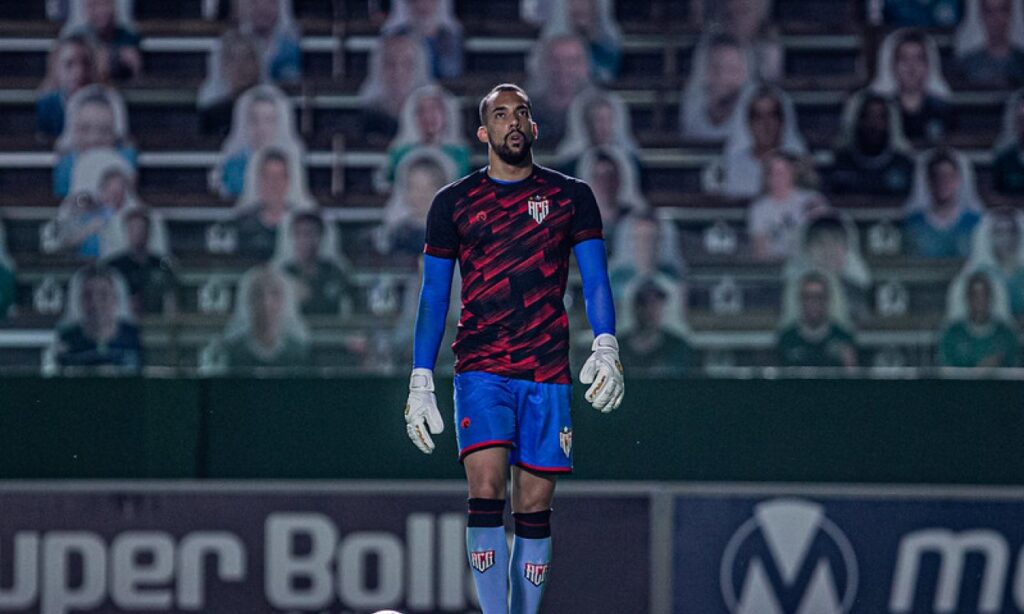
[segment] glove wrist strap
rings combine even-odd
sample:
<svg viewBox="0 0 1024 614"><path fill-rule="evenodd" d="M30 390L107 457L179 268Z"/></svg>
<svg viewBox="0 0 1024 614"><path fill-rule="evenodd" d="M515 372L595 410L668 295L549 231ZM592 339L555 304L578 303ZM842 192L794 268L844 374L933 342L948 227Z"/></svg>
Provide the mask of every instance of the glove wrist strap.
<svg viewBox="0 0 1024 614"><path fill-rule="evenodd" d="M410 391L421 391L434 392L434 384L432 376L432 370L424 368L414 368L411 375L409 387Z"/></svg>

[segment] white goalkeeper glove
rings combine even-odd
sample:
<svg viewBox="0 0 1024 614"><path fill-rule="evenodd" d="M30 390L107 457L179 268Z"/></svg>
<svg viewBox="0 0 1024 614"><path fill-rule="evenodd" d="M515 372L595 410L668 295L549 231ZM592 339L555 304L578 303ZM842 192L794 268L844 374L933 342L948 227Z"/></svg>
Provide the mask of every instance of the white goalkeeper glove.
<svg viewBox="0 0 1024 614"><path fill-rule="evenodd" d="M602 412L607 413L619 407L624 397L624 385L623 370L619 358L619 350L616 338L612 335L607 333L596 336L592 345L592 354L583 366L580 375L580 381L584 384L592 384L585 395L586 400L591 403L594 408Z"/></svg>
<svg viewBox="0 0 1024 614"><path fill-rule="evenodd" d="M430 454L436 447L429 433L438 434L444 431L444 424L437 406L431 369L417 368L412 371L409 384L410 391L404 412L407 425L407 433L411 440L423 453Z"/></svg>

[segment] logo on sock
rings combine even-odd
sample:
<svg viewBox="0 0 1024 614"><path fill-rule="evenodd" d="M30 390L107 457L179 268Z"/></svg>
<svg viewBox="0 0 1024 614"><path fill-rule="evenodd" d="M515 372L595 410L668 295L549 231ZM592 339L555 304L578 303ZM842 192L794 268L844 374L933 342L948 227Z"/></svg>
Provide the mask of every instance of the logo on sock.
<svg viewBox="0 0 1024 614"><path fill-rule="evenodd" d="M475 551L470 553L470 564L477 572L484 573L495 564L495 550L480 551Z"/></svg>
<svg viewBox="0 0 1024 614"><path fill-rule="evenodd" d="M572 447L572 439L573 435L572 430L568 427L563 427L559 435L560 447L567 458L570 456Z"/></svg>
<svg viewBox="0 0 1024 614"><path fill-rule="evenodd" d="M546 580L550 565L549 563L542 563L538 564L532 563L526 563L524 567L524 574L527 580L539 588Z"/></svg>

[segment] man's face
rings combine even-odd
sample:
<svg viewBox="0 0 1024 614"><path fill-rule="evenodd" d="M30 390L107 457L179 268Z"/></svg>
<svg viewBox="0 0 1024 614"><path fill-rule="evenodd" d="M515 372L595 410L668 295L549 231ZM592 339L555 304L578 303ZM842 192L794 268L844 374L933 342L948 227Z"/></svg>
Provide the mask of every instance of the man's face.
<svg viewBox="0 0 1024 614"><path fill-rule="evenodd" d="M807 247L810 260L816 267L838 275L842 273L846 266L846 260L848 249L846 234L838 231L829 230L816 233L809 239Z"/></svg>
<svg viewBox="0 0 1024 614"><path fill-rule="evenodd" d="M1009 24L1011 19L1011 5L1010 0L981 0L981 11L983 24L986 32L989 44L1004 44L1008 39Z"/></svg>
<svg viewBox="0 0 1024 614"><path fill-rule="evenodd" d="M286 202L289 184L288 166L279 160L273 159L264 161L259 173L259 194L261 202L268 205L283 206Z"/></svg>
<svg viewBox="0 0 1024 614"><path fill-rule="evenodd" d="M252 48L245 44L235 43L225 47L223 56L224 72L231 88L240 89L258 83L260 70L259 59L252 52Z"/></svg>
<svg viewBox="0 0 1024 614"><path fill-rule="evenodd" d="M275 28L280 17L280 0L247 0L250 4L250 17L252 26L256 32L263 33L267 33Z"/></svg>
<svg viewBox="0 0 1024 614"><path fill-rule="evenodd" d="M251 141L250 145L252 149L258 149L272 144L278 131L278 115L274 104L266 100L259 100L254 102L249 106L248 113L249 132Z"/></svg>
<svg viewBox="0 0 1024 614"><path fill-rule="evenodd" d="M971 320L976 323L985 323L991 318L991 289L988 282L982 277L972 280L968 288L968 300L969 316Z"/></svg>
<svg viewBox="0 0 1024 614"><path fill-rule="evenodd" d="M657 223L646 219L637 219L632 226L632 238L634 249L633 259L636 269L639 273L652 273L656 268L660 239L660 230Z"/></svg>
<svg viewBox="0 0 1024 614"><path fill-rule="evenodd" d="M87 51L80 45L73 43L62 44L56 59L56 75L58 88L69 94L77 90L88 82L91 72L91 63Z"/></svg>
<svg viewBox="0 0 1024 614"><path fill-rule="evenodd" d="M592 105L587 114L587 125L592 145L606 145L611 144L615 136L614 125L615 119L614 112L610 104L602 101Z"/></svg>
<svg viewBox="0 0 1024 614"><path fill-rule="evenodd" d="M129 185L129 179L119 172L114 172L106 175L103 179L100 185L100 197L103 203L115 210L119 210L123 207L128 195Z"/></svg>
<svg viewBox="0 0 1024 614"><path fill-rule="evenodd" d="M281 333L282 316L284 308L285 292L279 279L269 277L264 277L253 283L249 296L249 305L251 312L253 325L255 329L268 332L272 336L276 336Z"/></svg>
<svg viewBox="0 0 1024 614"><path fill-rule="evenodd" d="M98 276L86 280L81 290L80 302L83 318L87 326L96 327L109 324L116 319L117 305L117 295L112 281L106 277Z"/></svg>
<svg viewBox="0 0 1024 614"><path fill-rule="evenodd" d="M486 123L478 129L478 139L482 142L486 142L501 160L513 166L522 166L531 160L531 148L537 136L537 126L533 121L527 100L517 91L500 91L487 106L485 114Z"/></svg>
<svg viewBox="0 0 1024 614"><path fill-rule="evenodd" d="M414 40L406 35L385 39L382 54L382 77L386 92L406 92L414 84L415 76L415 70L419 51Z"/></svg>
<svg viewBox="0 0 1024 614"><path fill-rule="evenodd" d="M783 119L781 105L779 101L773 96L763 95L756 98L750 106L749 115L749 125L756 148L770 148L778 146L781 141Z"/></svg>
<svg viewBox="0 0 1024 614"><path fill-rule="evenodd" d="M446 121L446 112L443 100L436 96L428 96L420 99L416 106L416 121L423 139L426 143L434 143L440 138L444 130Z"/></svg>
<svg viewBox="0 0 1024 614"><path fill-rule="evenodd" d="M568 10L570 21L577 32L589 32L595 27L597 19L597 13L596 0L568 0Z"/></svg>
<svg viewBox="0 0 1024 614"><path fill-rule="evenodd" d="M547 67L550 87L556 91L574 93L583 89L589 81L589 67L585 51L580 41L576 39L567 38L554 41L548 48L547 59Z"/></svg>
<svg viewBox="0 0 1024 614"><path fill-rule="evenodd" d="M444 186L439 177L439 171L424 166L411 168L407 178L405 194L411 211L417 222L425 223L434 195Z"/></svg>
<svg viewBox="0 0 1024 614"><path fill-rule="evenodd" d="M440 0L408 0L408 5L410 12L416 21L432 21L437 13L438 8L440 4Z"/></svg>
<svg viewBox="0 0 1024 614"><path fill-rule="evenodd" d="M933 199L937 205L945 205L955 202L959 192L961 180L959 171L953 163L947 161L943 161L933 166L931 170L931 187Z"/></svg>
<svg viewBox="0 0 1024 614"><path fill-rule="evenodd" d="M651 292L643 292L637 296L634 306L634 316L638 327L644 330L660 329L662 327L666 298L659 293Z"/></svg>
<svg viewBox="0 0 1024 614"><path fill-rule="evenodd" d="M322 239L322 231L319 225L315 222L311 220L302 220L295 222L292 226L293 240L295 253L294 255L295 259L301 262L311 262L316 260L319 253L320 246Z"/></svg>
<svg viewBox="0 0 1024 614"><path fill-rule="evenodd" d="M877 149L886 145L888 141L888 112L885 103L879 100L871 100L863 105L857 127L858 141L862 148Z"/></svg>
<svg viewBox="0 0 1024 614"><path fill-rule="evenodd" d="M607 159L600 159L595 162L590 182L600 209L603 220L607 223L613 223L617 216L617 198L621 183L619 170L615 163Z"/></svg>
<svg viewBox="0 0 1024 614"><path fill-rule="evenodd" d="M747 81L748 77L748 69L745 56L738 47L731 45L717 45L711 48L708 57L704 85L707 95L713 102L736 95Z"/></svg>
<svg viewBox="0 0 1024 614"><path fill-rule="evenodd" d="M802 283L800 290L800 304L801 312L800 319L804 325L814 328L820 327L827 321L829 303L828 290L825 284L817 280L809 280Z"/></svg>
<svg viewBox="0 0 1024 614"><path fill-rule="evenodd" d="M898 45L895 52L894 63L894 72L899 88L903 92L921 92L924 88L929 69L929 62L925 47L918 42L908 41Z"/></svg>
<svg viewBox="0 0 1024 614"><path fill-rule="evenodd" d="M114 26L115 14L115 9L114 0L85 0L84 8L85 8L86 19L91 27L98 31L104 31Z"/></svg>
<svg viewBox="0 0 1024 614"><path fill-rule="evenodd" d="M130 248L137 251L145 251L148 246L149 237L150 233L149 228L149 222L144 216L134 215L125 220L125 230Z"/></svg>
<svg viewBox="0 0 1024 614"><path fill-rule="evenodd" d="M109 105L99 102L91 102L81 106L78 113L73 126L74 141L79 151L84 151L89 149L114 146L116 141L115 121L113 112Z"/></svg>
<svg viewBox="0 0 1024 614"><path fill-rule="evenodd" d="M995 254L996 258L1002 261L1011 259L1018 253L1021 239L1020 232L1013 215L995 215L993 219L991 230L991 237L992 247Z"/></svg>

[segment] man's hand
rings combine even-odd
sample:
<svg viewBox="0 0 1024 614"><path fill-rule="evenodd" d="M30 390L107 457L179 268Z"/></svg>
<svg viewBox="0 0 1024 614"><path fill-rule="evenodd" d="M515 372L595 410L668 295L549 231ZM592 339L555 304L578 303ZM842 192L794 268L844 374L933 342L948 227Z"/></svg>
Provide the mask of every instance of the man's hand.
<svg viewBox="0 0 1024 614"><path fill-rule="evenodd" d="M624 396L624 383L622 366L619 359L618 344L616 338L609 334L600 334L594 340L592 346L592 354L583 366L580 375L580 381L585 384L592 384L585 395L586 400L591 403L594 408L602 412L607 413L619 407Z"/></svg>
<svg viewBox="0 0 1024 614"><path fill-rule="evenodd" d="M442 418L437 407L431 370L422 368L415 368L412 373L410 380L410 391L405 409L405 417L408 435L413 442L423 453L430 454L434 449L435 445L430 437L430 433L437 434L443 432L444 426Z"/></svg>

